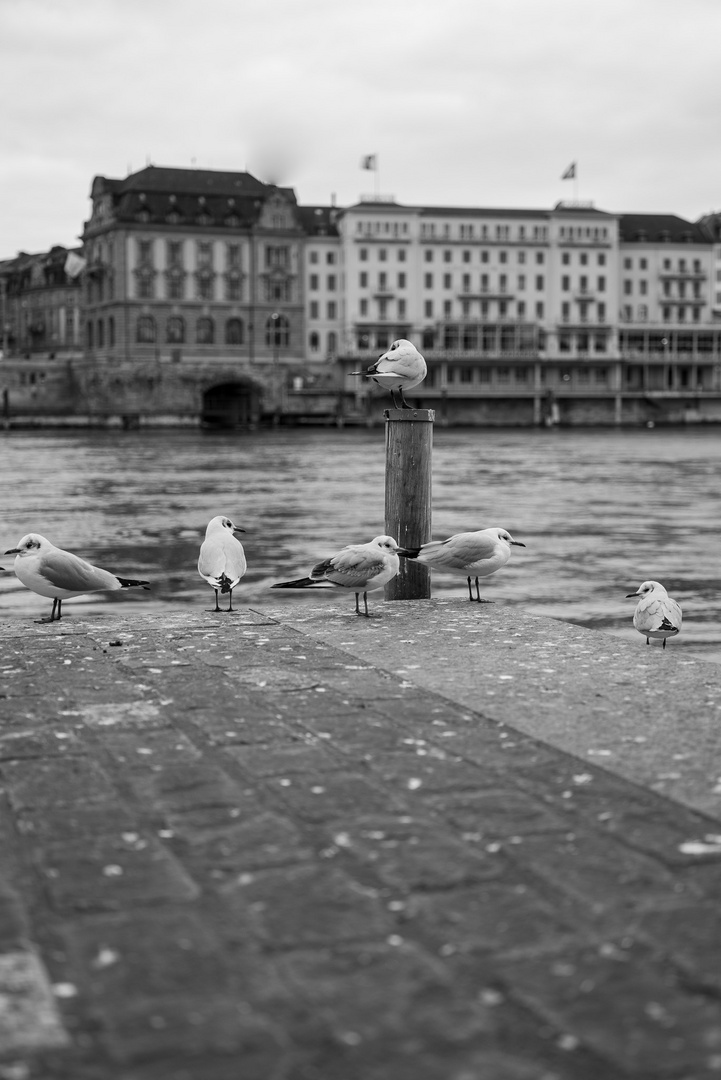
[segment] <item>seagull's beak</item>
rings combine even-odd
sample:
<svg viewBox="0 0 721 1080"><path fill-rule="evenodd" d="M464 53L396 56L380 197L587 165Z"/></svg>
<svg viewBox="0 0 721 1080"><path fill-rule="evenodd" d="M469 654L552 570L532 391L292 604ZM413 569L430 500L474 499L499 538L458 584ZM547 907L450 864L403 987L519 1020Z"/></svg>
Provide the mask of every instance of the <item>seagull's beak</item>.
<svg viewBox="0 0 721 1080"><path fill-rule="evenodd" d="M234 526L232 531L234 532L232 533L240 532L244 533L247 531L243 528L238 526Z"/></svg>
<svg viewBox="0 0 721 1080"><path fill-rule="evenodd" d="M20 549L16 548L17 549L10 549L4 552L6 554L20 554Z"/></svg>
<svg viewBox="0 0 721 1080"><path fill-rule="evenodd" d="M521 546L526 547L526 545L522 542L511 540L510 543L515 546Z"/></svg>
<svg viewBox="0 0 721 1080"><path fill-rule="evenodd" d="M626 594L626 598L631 598L635 597L639 595L638 591L637 591L630 594Z"/></svg>
<svg viewBox="0 0 721 1080"><path fill-rule="evenodd" d="M419 549L410 549L398 547L395 553L400 556L407 557L414 557L417 553Z"/></svg>

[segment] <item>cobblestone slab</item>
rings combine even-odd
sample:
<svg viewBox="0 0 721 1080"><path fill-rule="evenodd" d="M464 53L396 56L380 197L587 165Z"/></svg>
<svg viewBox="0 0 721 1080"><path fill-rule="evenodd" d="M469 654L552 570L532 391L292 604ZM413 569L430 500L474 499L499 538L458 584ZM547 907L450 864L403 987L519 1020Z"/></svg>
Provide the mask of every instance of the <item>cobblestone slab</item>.
<svg viewBox="0 0 721 1080"><path fill-rule="evenodd" d="M439 669L416 611L404 603L383 606L381 619L365 621L326 604L303 609L292 625L268 613L241 611L236 618L202 612L137 621L69 618L58 625L0 624L5 653L0 682L0 1080L379 1080L710 1080L721 1075L721 982L718 975L721 824L694 805L694 776L708 811L709 769L701 769L688 702L680 716L690 757L676 761L682 733L664 734L645 783L633 751L622 768L618 746L639 748L636 710L594 734L591 749L565 745L572 724L585 725L630 686L616 642L594 653L586 632L497 610L470 614L461 604L426 608L443 637ZM571 661L611 686L584 713ZM691 693L685 669L671 656L668 694ZM713 699L716 675L692 673L706 700ZM663 656L640 653L631 662L644 676ZM681 770L682 781L657 791L660 772ZM550 677L551 653L569 696ZM707 755L711 730L704 722L699 746ZM513 694L500 676L512 669ZM656 673L652 703L665 675Z"/></svg>

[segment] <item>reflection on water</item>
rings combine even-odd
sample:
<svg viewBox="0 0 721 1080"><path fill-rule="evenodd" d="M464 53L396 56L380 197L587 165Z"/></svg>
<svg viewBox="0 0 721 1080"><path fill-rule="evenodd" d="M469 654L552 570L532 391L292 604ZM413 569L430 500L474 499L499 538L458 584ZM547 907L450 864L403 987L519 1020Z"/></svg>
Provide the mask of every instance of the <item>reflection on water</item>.
<svg viewBox="0 0 721 1080"><path fill-rule="evenodd" d="M65 610L104 611L113 602L138 605L133 611L211 603L212 593L196 574L197 552L208 520L222 512L244 526L248 571L236 594L239 604L268 605L324 602L320 595L267 591L272 582L306 574L312 564L347 543L365 541L384 531L384 432L377 430L274 430L245 435L192 432L12 432L0 434L4 481L0 551L13 546L28 530L41 532L54 542L120 574L151 579L154 592L69 601ZM646 646L630 624L634 601L624 598L646 578L659 579L684 607L684 630L669 647L721 662L721 630L718 619L721 429L587 430L436 430L434 434L433 537L494 525L506 527L528 547L514 549L511 562L486 584L484 594L490 599L621 635L636 649ZM38 617L51 603L24 590L12 574L0 578L1 613L12 618ZM434 575L433 594L465 598L464 579ZM12 556L1 563L11 569Z"/></svg>

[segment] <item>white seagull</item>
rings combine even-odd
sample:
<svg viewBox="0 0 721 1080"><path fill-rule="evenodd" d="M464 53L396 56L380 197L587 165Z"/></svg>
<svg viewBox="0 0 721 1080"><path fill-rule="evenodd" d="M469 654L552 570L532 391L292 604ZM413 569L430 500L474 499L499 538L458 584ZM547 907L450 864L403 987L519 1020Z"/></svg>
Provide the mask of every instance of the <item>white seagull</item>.
<svg viewBox="0 0 721 1080"><path fill-rule="evenodd" d="M666 648L666 638L675 636L680 632L682 624L682 611L678 602L668 596L666 589L658 581L648 580L641 584L635 593L627 594L627 598L641 596L633 617L634 627L647 638L645 643L649 646L651 638L663 639L662 648Z"/></svg>
<svg viewBox="0 0 721 1080"><path fill-rule="evenodd" d="M406 339L398 339L392 343L386 352L372 365L367 370L354 372L350 374L367 376L379 385L390 391L395 408L413 408L405 400L404 391L414 388L424 380L427 374L427 366L424 358L412 343ZM400 407L396 399L396 390L400 393Z"/></svg>
<svg viewBox="0 0 721 1080"><path fill-rule="evenodd" d="M487 602L480 597L479 578L490 576L507 563L511 555L511 546L526 546L521 542L515 540L507 530L500 528L488 528L480 531L459 533L443 541L431 541L418 548L405 550L405 556L431 568L462 575L467 578L470 601ZM475 577L476 597L472 593L471 581Z"/></svg>
<svg viewBox="0 0 721 1080"><path fill-rule="evenodd" d="M247 565L243 546L233 533L246 531L237 526L226 516L221 515L213 517L207 526L205 538L200 549L198 564L198 573L215 590L215 612L221 611L218 602L218 592L229 594L228 612L232 612L232 591L246 572Z"/></svg>
<svg viewBox="0 0 721 1080"><path fill-rule="evenodd" d="M307 578L274 584L271 588L300 588L325 587L324 582L336 587L350 589L355 592L356 614L368 616L367 593L381 588L399 572L399 554L404 554L405 550L398 547L397 542L389 535L379 535L366 544L348 545L330 558L315 565ZM366 611L360 612L359 597L362 593Z"/></svg>
<svg viewBox="0 0 721 1080"><path fill-rule="evenodd" d="M40 622L51 622L62 617L61 606L64 599L95 592L113 591L136 586L149 590L149 582L119 577L104 569L95 566L73 554L57 547L39 533L29 533L21 539L16 548L7 550L4 554L15 554L14 569L16 575L23 585L42 596L52 598L53 604L50 618L41 618Z"/></svg>

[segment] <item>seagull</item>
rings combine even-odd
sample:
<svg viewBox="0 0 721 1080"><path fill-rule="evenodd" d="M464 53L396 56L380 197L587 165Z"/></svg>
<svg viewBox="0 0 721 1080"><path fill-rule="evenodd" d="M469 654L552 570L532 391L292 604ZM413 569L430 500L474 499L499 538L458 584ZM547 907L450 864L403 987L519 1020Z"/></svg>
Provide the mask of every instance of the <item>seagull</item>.
<svg viewBox="0 0 721 1080"><path fill-rule="evenodd" d="M328 559L315 565L307 578L274 584L270 588L306 588L317 587L326 581L334 586L353 590L355 594L356 614L368 616L367 593L382 587L399 572L399 554L404 554L405 550L398 547L397 542L389 535L379 535L366 544L348 545ZM359 597L362 593L366 611L360 612Z"/></svg>
<svg viewBox="0 0 721 1080"><path fill-rule="evenodd" d="M418 385L426 378L427 366L424 358L408 339L398 339L392 343L387 351L365 371L352 372L353 375L363 375L372 379L379 385L390 391L395 408L413 408L405 401L404 390L410 390ZM396 397L397 389L400 394L401 405L399 406Z"/></svg>
<svg viewBox="0 0 721 1080"><path fill-rule="evenodd" d="M648 580L641 584L635 593L627 594L627 598L641 596L633 617L634 627L646 637L646 644L650 645L650 637L663 639L662 649L666 647L666 638L675 636L680 632L682 624L682 611L678 602L668 596L666 589L658 581Z"/></svg>
<svg viewBox="0 0 721 1080"><path fill-rule="evenodd" d="M510 533L502 528L488 528L480 531L459 533L443 541L431 541L418 548L405 550L405 556L431 568L463 575L467 578L470 602L488 603L480 597L479 578L490 576L503 566L510 558L512 545L526 547L522 542L514 540ZM471 578L475 578L476 596L474 597L471 585Z"/></svg>
<svg viewBox="0 0 721 1080"><path fill-rule="evenodd" d="M16 575L23 585L42 596L53 598L51 616L38 621L51 622L62 618L61 606L64 599L95 592L112 591L138 586L150 590L149 582L119 577L104 569L97 567L69 552L54 546L49 540L37 533L29 533L20 540L16 548L7 550L4 554L15 554L14 569Z"/></svg>
<svg viewBox="0 0 721 1080"><path fill-rule="evenodd" d="M221 611L218 602L218 592L229 594L229 604L226 612L232 612L232 591L246 572L247 565L243 547L233 533L246 531L237 526L226 516L220 515L214 517L207 526L205 538L200 549L198 564L198 573L215 591L215 612Z"/></svg>

